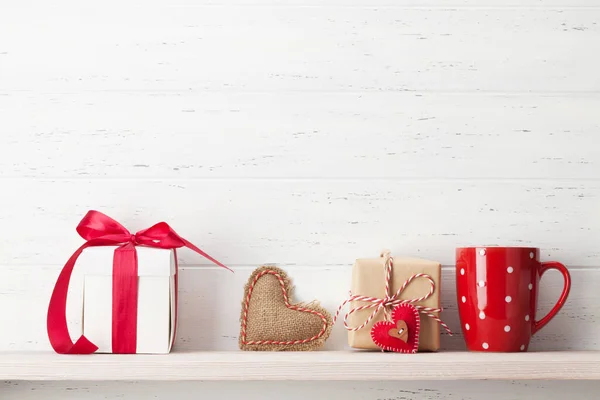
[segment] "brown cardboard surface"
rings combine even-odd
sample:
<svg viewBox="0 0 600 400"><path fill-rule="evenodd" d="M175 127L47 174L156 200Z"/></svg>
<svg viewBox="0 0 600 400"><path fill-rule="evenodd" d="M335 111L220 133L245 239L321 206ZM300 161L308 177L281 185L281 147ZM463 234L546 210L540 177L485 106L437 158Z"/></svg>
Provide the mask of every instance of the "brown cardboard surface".
<svg viewBox="0 0 600 400"><path fill-rule="evenodd" d="M441 276L441 264L437 262L414 258L394 257L391 284L391 294L396 292L411 275L418 273L424 273L430 275L436 284L436 290L430 298L417 304L425 307L440 308ZM369 259L357 259L353 267L351 291L353 295L360 295L381 298L385 298L385 280L384 257ZM440 327L438 322L424 314L421 314L421 326L419 344L419 351L437 351L440 346ZM384 313L381 309L376 317L364 328L355 332L349 331L348 340L350 347L364 349L379 349L373 342L370 334L373 324L384 319ZM408 299L422 297L430 291L430 282L424 278L414 279L401 295L399 299ZM348 321L350 326L357 326L363 323L374 309L366 309L350 314ZM357 301L349 303L351 308L358 307L367 303ZM433 314L439 316L439 312Z"/></svg>

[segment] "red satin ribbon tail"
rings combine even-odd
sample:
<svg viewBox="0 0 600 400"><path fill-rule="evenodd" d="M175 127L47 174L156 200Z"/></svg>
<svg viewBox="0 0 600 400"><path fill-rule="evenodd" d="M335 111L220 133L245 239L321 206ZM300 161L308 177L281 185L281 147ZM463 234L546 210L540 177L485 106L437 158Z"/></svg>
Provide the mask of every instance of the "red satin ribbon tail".
<svg viewBox="0 0 600 400"><path fill-rule="evenodd" d="M69 352L64 354L91 354L97 351L98 347L91 342L84 336L82 335L76 342L72 347Z"/></svg>
<svg viewBox="0 0 600 400"><path fill-rule="evenodd" d="M54 350L60 354L90 354L96 351L97 347L82 335L75 343L73 343L68 330L66 314L66 304L69 284L72 272L78 257L90 244L87 243L83 245L72 255L63 268L57 279L49 304L47 318L47 329L49 340Z"/></svg>
<svg viewBox="0 0 600 400"><path fill-rule="evenodd" d="M232 272L234 271L206 253L200 249L190 242L183 238L180 239L184 242L185 246L206 258L207 259L215 264Z"/></svg>

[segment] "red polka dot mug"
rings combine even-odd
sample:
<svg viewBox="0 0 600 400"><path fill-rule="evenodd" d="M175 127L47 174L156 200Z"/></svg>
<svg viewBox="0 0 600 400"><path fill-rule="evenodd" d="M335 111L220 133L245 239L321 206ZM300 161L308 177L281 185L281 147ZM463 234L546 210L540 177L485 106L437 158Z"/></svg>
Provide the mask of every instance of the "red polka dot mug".
<svg viewBox="0 0 600 400"><path fill-rule="evenodd" d="M554 261L546 262L539 262L539 249L519 247L467 247L456 249L456 278L458 306L462 329L467 347L471 351L514 352L527 350L532 336L542 328L557 314L564 304L569 294L571 283L569 272L563 264ZM540 320L536 320L536 313L539 283L541 276L549 269L557 269L564 276L564 288L558 301L549 313Z"/></svg>

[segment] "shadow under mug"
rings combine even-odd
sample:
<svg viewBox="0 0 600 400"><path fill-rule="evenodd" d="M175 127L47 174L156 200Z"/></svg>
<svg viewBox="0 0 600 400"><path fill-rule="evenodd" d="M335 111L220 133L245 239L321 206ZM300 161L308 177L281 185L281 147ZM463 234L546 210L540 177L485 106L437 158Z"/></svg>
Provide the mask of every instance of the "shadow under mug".
<svg viewBox="0 0 600 400"><path fill-rule="evenodd" d="M468 350L473 351L514 352L527 350L532 336L542 328L557 314L564 304L570 291L571 283L569 272L563 264L554 261L546 262L539 262L539 249L519 247L467 247L456 249L456 278L458 307L462 330ZM540 278L549 269L557 269L564 276L564 288L558 301L549 313L540 320L536 320L536 312Z"/></svg>

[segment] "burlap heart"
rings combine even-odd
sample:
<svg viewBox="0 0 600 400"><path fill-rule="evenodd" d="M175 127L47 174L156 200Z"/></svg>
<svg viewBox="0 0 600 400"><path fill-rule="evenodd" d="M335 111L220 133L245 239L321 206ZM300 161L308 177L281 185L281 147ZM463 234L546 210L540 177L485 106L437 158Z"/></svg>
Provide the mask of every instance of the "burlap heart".
<svg viewBox="0 0 600 400"><path fill-rule="evenodd" d="M256 269L251 275L245 288L241 317L241 330L239 342L240 349L256 351L282 351L287 350L302 351L315 350L322 346L331 333L332 319L328 312L315 302L307 304L290 304L292 288L290 280L284 271L278 268L269 266Z"/></svg>

